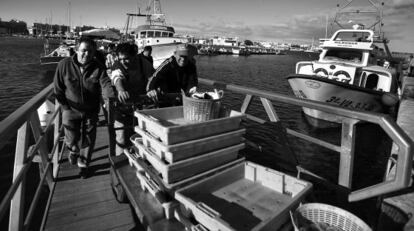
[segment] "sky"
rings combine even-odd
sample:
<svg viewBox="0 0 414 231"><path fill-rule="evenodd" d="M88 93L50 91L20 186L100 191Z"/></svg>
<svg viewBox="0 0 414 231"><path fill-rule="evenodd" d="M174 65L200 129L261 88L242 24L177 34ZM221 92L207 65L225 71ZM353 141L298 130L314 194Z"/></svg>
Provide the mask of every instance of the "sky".
<svg viewBox="0 0 414 231"><path fill-rule="evenodd" d="M167 22L173 26L178 34L187 34L199 36L212 36L237 37L242 40L265 41L308 44L325 37L326 27L328 31L328 36L331 35L331 23L337 10L337 4L343 6L347 4L349 0L160 0L162 10L166 16ZM149 0L0 0L0 18L5 21L13 19L23 20L30 26L35 22L59 24L69 25L69 16L72 26L87 25L98 27L114 27L121 30L125 28L127 18L126 13L136 13L139 7L144 14ZM391 51L406 52L414 53L414 0L384 0L383 25L382 30L390 41L389 46ZM367 20L359 14L343 14L340 23L345 26L349 26L355 23L362 23L367 26L372 24L376 21L373 15ZM369 5L369 0L356 0L347 7L349 11L354 9L367 10ZM144 18L136 18L133 22L133 26L144 23ZM370 12L375 8L369 7ZM69 13L69 1L71 9Z"/></svg>

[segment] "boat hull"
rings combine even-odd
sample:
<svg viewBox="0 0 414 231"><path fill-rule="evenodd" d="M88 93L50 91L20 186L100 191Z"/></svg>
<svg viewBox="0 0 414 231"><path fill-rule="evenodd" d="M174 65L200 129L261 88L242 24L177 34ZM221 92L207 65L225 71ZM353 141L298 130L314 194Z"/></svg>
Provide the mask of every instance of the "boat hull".
<svg viewBox="0 0 414 231"><path fill-rule="evenodd" d="M384 112L385 108L382 103L382 96L384 93L355 86L333 80L328 79L317 76L312 76L296 74L297 75L292 75L287 78L290 85L296 97L327 103L350 109L377 112ZM341 123L343 118L336 115L318 110L307 108L303 108L303 111L306 115L315 119L327 121L331 123Z"/></svg>

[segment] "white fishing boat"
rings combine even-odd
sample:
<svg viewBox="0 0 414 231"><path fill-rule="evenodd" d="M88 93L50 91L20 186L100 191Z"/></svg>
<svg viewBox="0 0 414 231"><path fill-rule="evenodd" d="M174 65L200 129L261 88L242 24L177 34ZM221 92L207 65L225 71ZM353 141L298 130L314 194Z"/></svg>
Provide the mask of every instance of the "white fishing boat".
<svg viewBox="0 0 414 231"><path fill-rule="evenodd" d="M394 105L398 102L398 98L395 94L398 88L396 69L382 64L377 61L381 58L378 46L374 44L378 42L383 42L386 50L389 51L387 45L387 40L383 38L379 38L372 29L364 29L363 24L354 25L352 29L341 29L335 32L331 38L323 43L322 48L323 50L317 61L304 61L296 63L296 73L287 78L290 85L296 97L328 103L352 109L386 113L390 107ZM309 117L321 120L316 126L331 126L342 121L342 117L337 116L314 109L303 108L304 113ZM335 124L324 123L323 121L333 122ZM392 57L388 56L391 62Z"/></svg>
<svg viewBox="0 0 414 231"><path fill-rule="evenodd" d="M138 47L139 52L143 50L145 46L152 46L152 54L154 62L154 68L156 68L166 59L170 57L173 53L177 44L183 43L187 43L189 39L185 38L176 36L174 27L168 25L165 18L165 14L162 13L160 1L158 0L152 0L149 5L147 14L128 14L127 26L130 24L130 18L135 16L140 17L146 17L146 21L144 25L140 25L133 30L132 34L134 38L135 43ZM195 48L195 52L197 52Z"/></svg>

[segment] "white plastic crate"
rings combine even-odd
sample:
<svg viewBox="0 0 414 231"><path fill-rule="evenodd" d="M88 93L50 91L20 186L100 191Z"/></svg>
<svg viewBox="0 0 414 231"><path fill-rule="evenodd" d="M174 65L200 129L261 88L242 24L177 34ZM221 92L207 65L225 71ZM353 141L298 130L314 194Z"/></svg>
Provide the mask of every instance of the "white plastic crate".
<svg viewBox="0 0 414 231"><path fill-rule="evenodd" d="M141 143L136 143L139 151L139 155L148 161L161 175L164 182L168 184L179 181L227 163L237 159L238 154L239 150L243 149L246 144L242 143L207 153L179 161L169 164L162 160L155 154Z"/></svg>
<svg viewBox="0 0 414 231"><path fill-rule="evenodd" d="M156 138L161 140L164 144L169 145L196 139L235 130L239 128L241 120L245 115L239 112L233 111L229 111L228 116L225 112L226 115L212 120L200 122L189 121L184 119L183 110L182 105L177 107L171 107L156 109L135 111L135 116L137 119L139 128L152 134Z"/></svg>
<svg viewBox="0 0 414 231"><path fill-rule="evenodd" d="M175 198L188 210L187 213L191 213L199 223L213 231L238 230L276 230L289 221L289 211L296 208L303 199L306 194L311 190L312 184L307 182L274 170L249 162L244 162L200 181L185 187L176 191Z"/></svg>
<svg viewBox="0 0 414 231"><path fill-rule="evenodd" d="M229 132L211 136L199 139L189 141L170 145L166 145L156 138L149 133L137 127L136 126L135 130L142 138L137 139L142 139L142 143L162 160L166 161L168 163L172 163L205 153L220 149L226 147L238 144L243 142L244 140L242 136L245 132L245 129L241 129L234 131ZM134 145L136 143L133 139Z"/></svg>

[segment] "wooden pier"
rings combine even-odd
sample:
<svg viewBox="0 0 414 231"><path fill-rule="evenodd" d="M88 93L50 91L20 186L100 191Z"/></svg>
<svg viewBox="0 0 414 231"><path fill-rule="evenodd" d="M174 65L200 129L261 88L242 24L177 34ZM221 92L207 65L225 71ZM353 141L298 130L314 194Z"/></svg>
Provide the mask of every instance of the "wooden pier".
<svg viewBox="0 0 414 231"><path fill-rule="evenodd" d="M44 229L47 230L133 230L137 225L135 220L133 211L128 203L121 204L115 199L110 182L110 164L108 158L109 151L108 146L108 131L106 126L98 127L97 138L95 149L89 169L89 173L86 179L81 178L79 168L68 163L66 153L64 154L57 178L52 200L51 201Z"/></svg>

